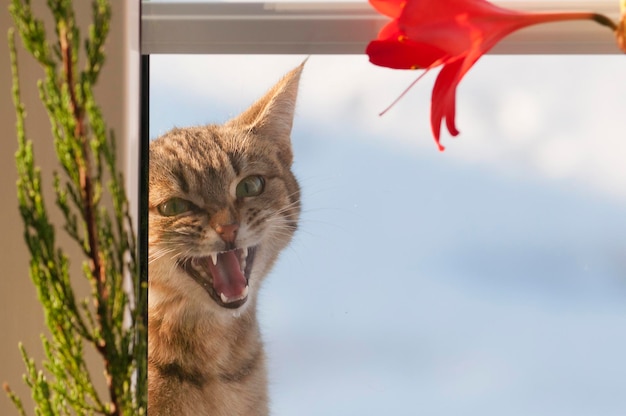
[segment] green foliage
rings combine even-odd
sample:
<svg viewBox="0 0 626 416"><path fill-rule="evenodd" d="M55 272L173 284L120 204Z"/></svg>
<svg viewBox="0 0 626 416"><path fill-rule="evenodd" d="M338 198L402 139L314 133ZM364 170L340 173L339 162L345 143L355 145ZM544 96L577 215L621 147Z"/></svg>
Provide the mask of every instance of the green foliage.
<svg viewBox="0 0 626 416"><path fill-rule="evenodd" d="M70 277L70 261L56 241L56 226L50 221L44 197L41 173L35 162L32 141L27 138L25 130L25 111L20 96L14 29L8 32L13 76L13 95L17 118L18 150L16 156L19 178L17 183L19 207L24 224L24 237L31 255L30 270L51 336L42 338L46 359L41 370L20 345L26 368L25 381L32 391L36 415L145 415L147 395L146 391L147 341L145 322L147 288L139 279L136 244L122 175L116 165L115 136L107 128L93 91L105 59L104 46L108 34L111 11L107 0L93 0L92 19L84 45L84 69L78 70L81 39L71 0L47 0L55 22L55 41L48 42L43 22L33 16L29 0L12 0L9 8L24 46L44 69L45 77L38 84L40 97L48 113L56 152L63 173L54 173L53 184L57 205L64 218L63 229L81 248L83 255L83 274L90 284L92 293L85 299L77 299ZM95 389L83 350L92 347L99 353L103 364L97 375L104 373L108 397ZM8 394L21 415L26 415L22 401L5 385ZM132 285L132 297L125 283L128 279Z"/></svg>

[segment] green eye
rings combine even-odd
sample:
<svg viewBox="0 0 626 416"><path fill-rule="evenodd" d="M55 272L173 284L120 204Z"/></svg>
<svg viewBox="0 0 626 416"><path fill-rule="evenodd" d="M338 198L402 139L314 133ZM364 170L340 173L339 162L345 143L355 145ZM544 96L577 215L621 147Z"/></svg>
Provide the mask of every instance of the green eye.
<svg viewBox="0 0 626 416"><path fill-rule="evenodd" d="M157 206L158 212L163 216L175 216L190 211L192 207L192 203L186 200L179 198L173 198Z"/></svg>
<svg viewBox="0 0 626 416"><path fill-rule="evenodd" d="M255 175L244 178L237 186L236 189L236 194L237 198L250 197L257 196L261 194L264 190L265 181L262 176Z"/></svg>

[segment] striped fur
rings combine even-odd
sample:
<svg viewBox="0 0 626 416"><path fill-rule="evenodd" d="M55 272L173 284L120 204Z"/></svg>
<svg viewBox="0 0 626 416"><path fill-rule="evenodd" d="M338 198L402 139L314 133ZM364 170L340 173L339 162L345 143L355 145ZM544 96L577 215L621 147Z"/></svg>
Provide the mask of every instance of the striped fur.
<svg viewBox="0 0 626 416"><path fill-rule="evenodd" d="M292 159L290 136L299 80L303 64L289 73L263 97L238 117L224 124L174 129L150 144L149 205L149 416L201 416L268 415L266 372L262 341L256 316L256 303L259 286L296 229L300 210L299 186L290 170ZM244 304L236 308L224 308L181 266L185 260L242 247L254 247L254 256L248 282L249 292ZM251 175L262 175L265 189L259 196L236 198L237 183ZM191 202L193 209L178 215L164 216L160 207L173 197ZM216 230L223 224L237 224L238 230L234 242L221 238Z"/></svg>

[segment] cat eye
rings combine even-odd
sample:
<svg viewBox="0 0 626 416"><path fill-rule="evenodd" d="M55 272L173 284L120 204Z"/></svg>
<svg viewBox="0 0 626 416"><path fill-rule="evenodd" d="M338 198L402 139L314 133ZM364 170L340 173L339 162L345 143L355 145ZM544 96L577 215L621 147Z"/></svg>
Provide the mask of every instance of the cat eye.
<svg viewBox="0 0 626 416"><path fill-rule="evenodd" d="M253 175L245 178L237 185L236 190L236 194L237 198L250 197L257 196L261 194L264 190L265 181L263 177L258 175Z"/></svg>
<svg viewBox="0 0 626 416"><path fill-rule="evenodd" d="M161 204L157 206L158 212L163 216L175 216L190 211L194 205L192 203L186 200L179 198L172 198Z"/></svg>

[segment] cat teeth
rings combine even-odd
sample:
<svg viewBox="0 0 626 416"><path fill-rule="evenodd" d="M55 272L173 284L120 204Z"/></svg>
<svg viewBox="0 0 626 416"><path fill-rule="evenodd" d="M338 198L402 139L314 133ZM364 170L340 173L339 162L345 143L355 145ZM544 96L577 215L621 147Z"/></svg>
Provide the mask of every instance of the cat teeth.
<svg viewBox="0 0 626 416"><path fill-rule="evenodd" d="M241 258L240 265L242 272L245 272L246 266L246 262L248 254L248 247L246 247L242 249L242 253Z"/></svg>
<svg viewBox="0 0 626 416"><path fill-rule="evenodd" d="M242 293L239 297L233 298L228 298L224 293L220 293L220 298L223 303L226 304L244 299L248 296L249 287L247 286L246 285Z"/></svg>
<svg viewBox="0 0 626 416"><path fill-rule="evenodd" d="M241 253L240 262L241 270L244 271L246 266L246 260L248 256L249 252L249 247L245 247L241 249ZM215 266L217 266L218 256L219 253L215 252L213 253L209 253L208 256L210 259L211 263ZM193 262L194 266L196 265L195 261Z"/></svg>

